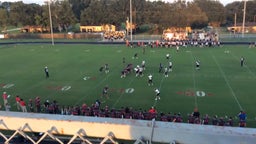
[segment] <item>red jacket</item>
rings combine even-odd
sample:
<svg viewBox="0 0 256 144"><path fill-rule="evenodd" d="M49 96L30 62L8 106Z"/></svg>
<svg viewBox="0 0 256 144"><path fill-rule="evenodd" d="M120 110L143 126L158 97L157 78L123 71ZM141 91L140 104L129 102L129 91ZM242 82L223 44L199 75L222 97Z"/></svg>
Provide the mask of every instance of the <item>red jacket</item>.
<svg viewBox="0 0 256 144"><path fill-rule="evenodd" d="M24 101L20 101L20 105L22 106L26 106L26 103Z"/></svg>

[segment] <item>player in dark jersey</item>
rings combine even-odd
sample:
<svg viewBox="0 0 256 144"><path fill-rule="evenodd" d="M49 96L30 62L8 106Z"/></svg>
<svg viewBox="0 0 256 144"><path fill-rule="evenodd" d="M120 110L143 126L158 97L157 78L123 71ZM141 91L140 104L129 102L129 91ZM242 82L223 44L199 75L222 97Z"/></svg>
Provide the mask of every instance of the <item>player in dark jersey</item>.
<svg viewBox="0 0 256 144"><path fill-rule="evenodd" d="M109 98L108 91L109 88L107 84L103 89L102 94L103 97L105 97Z"/></svg>
<svg viewBox="0 0 256 144"><path fill-rule="evenodd" d="M160 63L159 66L159 73L162 73L163 67L162 63Z"/></svg>
<svg viewBox="0 0 256 144"><path fill-rule="evenodd" d="M109 65L107 64L105 64L104 69L105 69L105 73L109 73Z"/></svg>
<svg viewBox="0 0 256 144"><path fill-rule="evenodd" d="M245 59L243 58L245 57L241 57L240 62L241 67L243 67Z"/></svg>
<svg viewBox="0 0 256 144"><path fill-rule="evenodd" d="M49 72L48 67L45 67L44 69L46 77L47 78L49 78Z"/></svg>
<svg viewBox="0 0 256 144"><path fill-rule="evenodd" d="M149 86L153 85L153 76L150 74L148 77L148 84Z"/></svg>

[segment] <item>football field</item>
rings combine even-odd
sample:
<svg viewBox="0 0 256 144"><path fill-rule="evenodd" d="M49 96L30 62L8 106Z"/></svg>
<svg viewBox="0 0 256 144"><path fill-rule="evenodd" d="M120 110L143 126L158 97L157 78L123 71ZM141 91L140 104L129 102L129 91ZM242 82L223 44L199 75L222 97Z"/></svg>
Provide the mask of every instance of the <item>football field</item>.
<svg viewBox="0 0 256 144"><path fill-rule="evenodd" d="M72 106L86 104L91 105L97 100L101 101L103 107L108 106L111 108L119 109L122 107L129 107L137 110L142 109L147 111L150 107L154 106L158 112L169 113L180 113L186 120L188 113L192 112L196 106L202 115L209 114L210 116L227 117L231 116L236 120L238 114L242 109L247 113L248 123L248 127L256 127L255 119L256 115L255 107L256 103L255 87L256 83L256 48L248 48L248 45L225 45L221 47L211 48L187 47L181 47L178 52L173 48L154 48L146 47L143 54L143 47L131 48L124 45L110 44L60 44L53 46L46 44L29 44L21 45L0 45L0 92L6 92L10 95L9 102L11 105L11 110L16 111L15 100L15 96L18 95L28 103L29 99L34 99L39 95L42 103L47 100L51 101L56 100L60 106ZM132 64L134 68L139 65L145 60L146 68L143 72L144 75L136 77L134 72L129 73L125 78L121 78L121 72L128 64ZM165 77L164 73L159 71L159 65L162 64L164 68L168 66L169 61L172 61L173 65L172 71L168 73L168 77ZM102 91L105 86L109 87L109 98L102 97ZM109 64L110 73L100 72L99 69L106 64ZM155 87L160 90L160 100L155 100ZM148 86L148 76L151 73L153 77L153 86ZM49 78L45 77L44 68L47 66L49 70ZM195 61L200 60L200 70L196 70ZM239 62L242 56L246 60L242 68ZM170 60L165 59L168 52L170 55ZM133 58L137 52L139 58ZM3 99L0 104L3 105Z"/></svg>

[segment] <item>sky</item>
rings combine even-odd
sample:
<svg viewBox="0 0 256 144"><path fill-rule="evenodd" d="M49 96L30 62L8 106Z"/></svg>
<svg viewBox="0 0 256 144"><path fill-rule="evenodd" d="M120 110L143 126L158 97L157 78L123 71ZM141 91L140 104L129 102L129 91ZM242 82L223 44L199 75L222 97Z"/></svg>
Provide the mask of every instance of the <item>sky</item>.
<svg viewBox="0 0 256 144"><path fill-rule="evenodd" d="M0 0L2 2L7 1L11 2L22 1L25 3L34 3L42 5L40 4L44 4L45 1L48 1L46 0ZM224 6L229 3L231 3L235 1L242 1L240 0L219 0ZM175 0L161 0L164 1L172 2ZM150 0L152 1L154 0ZM187 0L189 1L191 0Z"/></svg>
<svg viewBox="0 0 256 144"><path fill-rule="evenodd" d="M47 0L0 0L0 2L12 2L23 1L23 3L33 3L40 4L40 5L44 4L45 1L49 1Z"/></svg>
<svg viewBox="0 0 256 144"><path fill-rule="evenodd" d="M231 3L235 1L243 1L241 0L218 0L225 6L227 4ZM174 0L161 0L167 2L172 2L176 0ZM186 0L189 1L193 1L191 0ZM150 1L155 1L153 0L152 0Z"/></svg>

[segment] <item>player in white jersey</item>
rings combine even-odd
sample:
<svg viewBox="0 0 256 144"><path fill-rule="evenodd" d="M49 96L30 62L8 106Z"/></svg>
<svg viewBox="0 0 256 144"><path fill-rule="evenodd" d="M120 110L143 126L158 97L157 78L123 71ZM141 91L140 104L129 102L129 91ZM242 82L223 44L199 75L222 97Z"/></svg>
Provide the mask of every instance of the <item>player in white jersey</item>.
<svg viewBox="0 0 256 144"><path fill-rule="evenodd" d="M153 85L153 76L150 74L148 77L148 85L151 86Z"/></svg>
<svg viewBox="0 0 256 144"><path fill-rule="evenodd" d="M160 100L160 90L156 88L155 91L155 97L156 95L155 100Z"/></svg>
<svg viewBox="0 0 256 144"><path fill-rule="evenodd" d="M167 71L171 72L172 70L172 65L173 65L171 61L169 63L169 70Z"/></svg>
<svg viewBox="0 0 256 144"><path fill-rule="evenodd" d="M143 68L141 67L139 67L139 76L142 77L143 75Z"/></svg>
<svg viewBox="0 0 256 144"><path fill-rule="evenodd" d="M141 66L143 69L144 71L145 69L145 61L143 59Z"/></svg>
<svg viewBox="0 0 256 144"><path fill-rule="evenodd" d="M169 52L167 55L166 53L166 59L169 60L170 56Z"/></svg>
<svg viewBox="0 0 256 144"><path fill-rule="evenodd" d="M200 70L200 61L198 60L196 60L196 69L199 70Z"/></svg>
<svg viewBox="0 0 256 144"><path fill-rule="evenodd" d="M136 76L136 77L139 76L140 72L140 66L138 64L134 69Z"/></svg>
<svg viewBox="0 0 256 144"><path fill-rule="evenodd" d="M179 50L179 46L177 44L176 49L177 53Z"/></svg>
<svg viewBox="0 0 256 144"><path fill-rule="evenodd" d="M169 68L165 67L164 72L165 77L168 77L168 69Z"/></svg>

